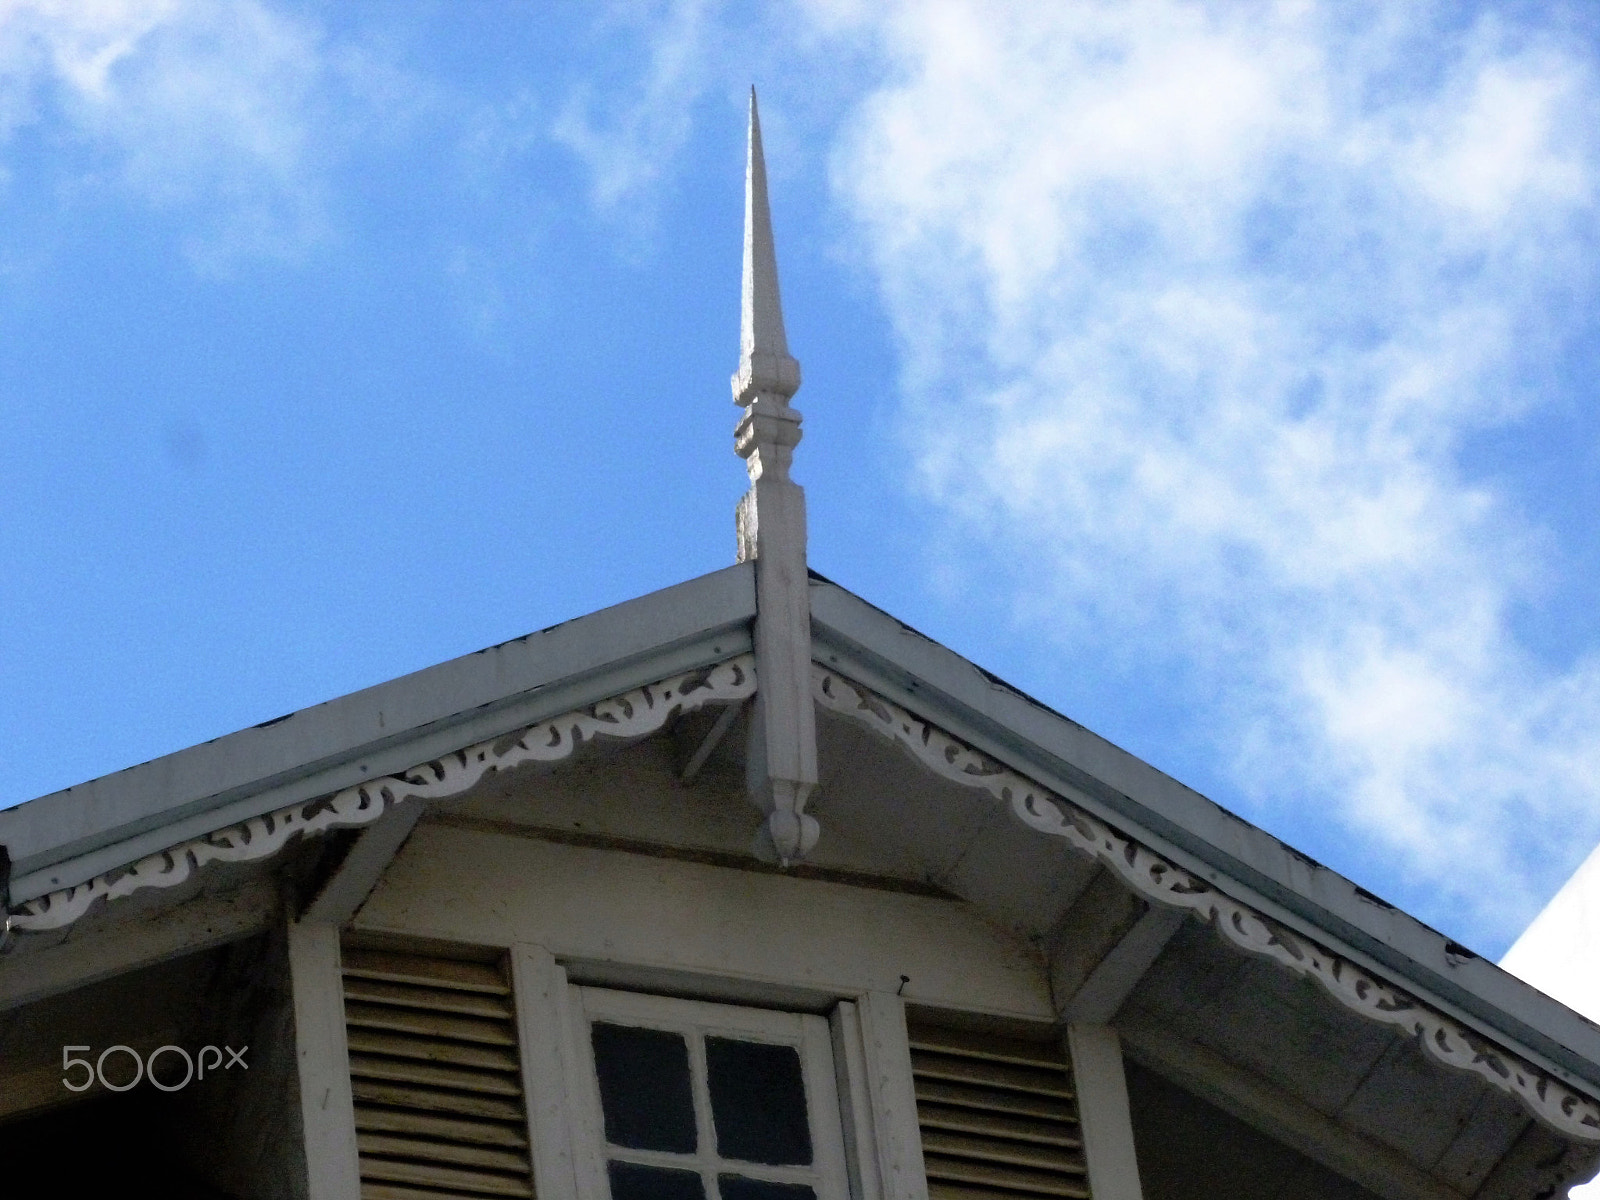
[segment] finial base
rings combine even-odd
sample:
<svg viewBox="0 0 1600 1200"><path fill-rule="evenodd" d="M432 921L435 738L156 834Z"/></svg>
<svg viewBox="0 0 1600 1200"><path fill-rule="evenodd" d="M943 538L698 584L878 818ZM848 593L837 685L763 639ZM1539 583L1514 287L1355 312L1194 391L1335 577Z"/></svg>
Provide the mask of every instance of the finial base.
<svg viewBox="0 0 1600 1200"><path fill-rule="evenodd" d="M787 480L794 450L802 438L800 413L789 406L784 398L763 393L752 397L735 428L735 451L744 461L752 484L764 479Z"/></svg>
<svg viewBox="0 0 1600 1200"><path fill-rule="evenodd" d="M731 384L735 403L746 407L761 395L786 401L798 391L801 385L801 370L799 362L788 354L756 350L752 347L742 350L739 371L732 377Z"/></svg>
<svg viewBox="0 0 1600 1200"><path fill-rule="evenodd" d="M758 830L752 844L752 853L758 860L787 868L802 861L816 844L820 836L820 827L815 818L795 808L779 808L772 811Z"/></svg>

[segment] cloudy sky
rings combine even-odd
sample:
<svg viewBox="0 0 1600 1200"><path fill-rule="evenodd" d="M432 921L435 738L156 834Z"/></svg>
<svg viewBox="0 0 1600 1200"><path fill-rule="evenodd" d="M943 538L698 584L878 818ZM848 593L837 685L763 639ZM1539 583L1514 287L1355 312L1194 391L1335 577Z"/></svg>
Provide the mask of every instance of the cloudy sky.
<svg viewBox="0 0 1600 1200"><path fill-rule="evenodd" d="M0 704L1 804L23 800L727 564L743 474L731 452L745 90L760 87L791 344L806 370L797 476L809 487L814 567L1482 952L1498 955L1600 837L1600 25L1587 5L1282 3L775 3L770 6L0 0Z"/></svg>

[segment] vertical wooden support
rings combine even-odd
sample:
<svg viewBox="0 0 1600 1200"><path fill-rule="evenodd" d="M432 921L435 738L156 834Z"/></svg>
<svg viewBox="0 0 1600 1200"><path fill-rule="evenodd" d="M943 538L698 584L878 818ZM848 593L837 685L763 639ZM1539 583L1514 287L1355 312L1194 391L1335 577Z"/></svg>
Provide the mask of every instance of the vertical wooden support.
<svg viewBox="0 0 1600 1200"><path fill-rule="evenodd" d="M541 1200L579 1200L589 1189L580 1188L571 1123L575 1098L568 1042L572 1023L569 1011L569 988L566 973L546 948L526 943L512 947L511 968L525 1101L536 1195Z"/></svg>
<svg viewBox="0 0 1600 1200"><path fill-rule="evenodd" d="M295 1022L296 1053L302 1113L309 1200L360 1200L360 1180L343 997L338 926L321 923L291 923L288 929L288 951Z"/></svg>
<svg viewBox="0 0 1600 1200"><path fill-rule="evenodd" d="M750 97L739 369L730 382L735 402L743 411L735 430L735 451L745 460L751 486L737 509L739 562L755 561L757 604L754 641L758 690L753 703L747 764L749 797L766 816L753 848L758 857L786 866L804 858L819 837L818 821L803 810L817 782L814 702L811 691L811 623L804 491L789 477L792 455L801 438L801 414L788 404L800 385L800 365L789 353L783 319L756 96L753 87Z"/></svg>
<svg viewBox="0 0 1600 1200"><path fill-rule="evenodd" d="M1114 1029L1107 1025L1075 1024L1068 1025L1068 1046L1072 1064L1092 1197L1096 1200L1142 1200L1142 1196L1120 1040Z"/></svg>
<svg viewBox="0 0 1600 1200"><path fill-rule="evenodd" d="M868 1071L859 1011L853 1002L840 1002L830 1016L830 1022L846 1154L852 1200L883 1200L882 1171L876 1155L876 1136L867 1077Z"/></svg>
<svg viewBox="0 0 1600 1200"><path fill-rule="evenodd" d="M912 1076L904 1003L894 994L872 992L838 1005L831 1019L847 1144L852 1163L852 1188L858 1200L927 1200L928 1193Z"/></svg>

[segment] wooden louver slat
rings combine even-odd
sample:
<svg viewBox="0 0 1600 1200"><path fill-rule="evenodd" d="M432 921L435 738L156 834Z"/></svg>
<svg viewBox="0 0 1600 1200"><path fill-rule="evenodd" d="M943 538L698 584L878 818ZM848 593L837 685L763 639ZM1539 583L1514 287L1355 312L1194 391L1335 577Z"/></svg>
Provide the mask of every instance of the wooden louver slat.
<svg viewBox="0 0 1600 1200"><path fill-rule="evenodd" d="M1069 1064L1059 1045L960 1031L914 1020L910 1029L913 1072L930 1200L1086 1200L1090 1194Z"/></svg>
<svg viewBox="0 0 1600 1200"><path fill-rule="evenodd" d="M513 1003L504 974L498 967L421 955L382 952L347 946L343 953L347 1025L363 1200L469 1200L476 1197L532 1197L533 1191Z"/></svg>

